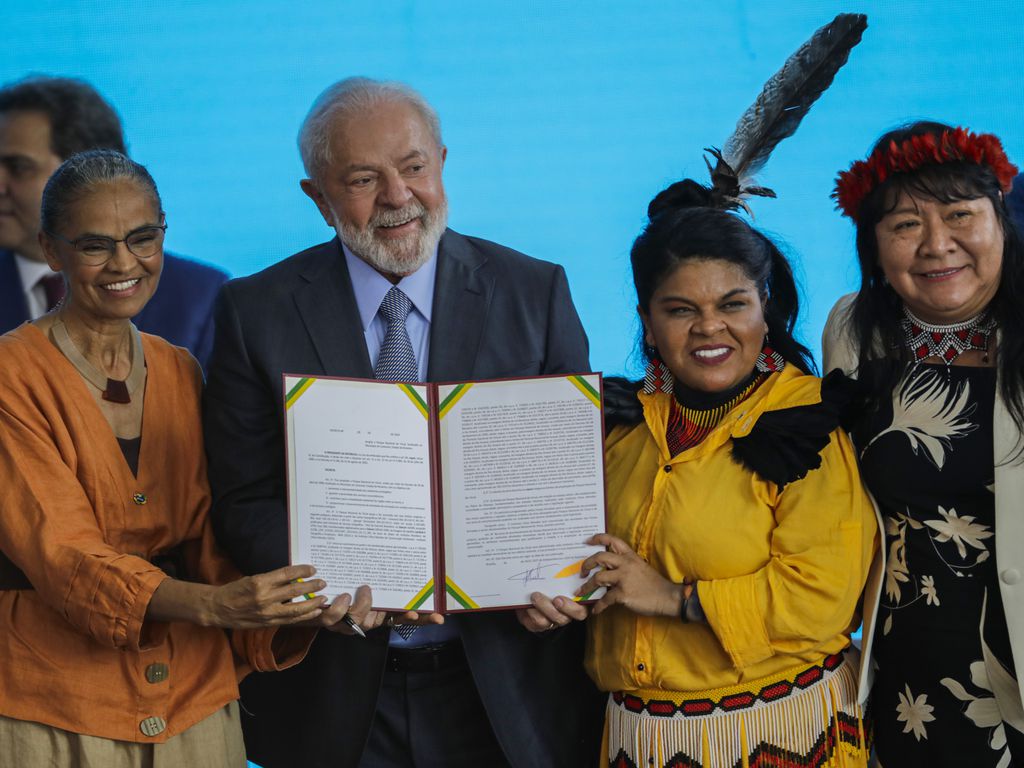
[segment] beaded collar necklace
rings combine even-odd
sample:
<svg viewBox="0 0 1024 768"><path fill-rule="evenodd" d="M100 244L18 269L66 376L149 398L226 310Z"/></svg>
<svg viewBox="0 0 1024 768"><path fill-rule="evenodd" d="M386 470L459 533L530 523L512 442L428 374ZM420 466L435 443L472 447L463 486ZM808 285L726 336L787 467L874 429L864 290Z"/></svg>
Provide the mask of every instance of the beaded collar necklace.
<svg viewBox="0 0 1024 768"><path fill-rule="evenodd" d="M676 390L666 429L666 441L672 457L698 444L720 424L723 419L734 407L747 398L768 378L768 374L755 370L749 377L735 387L721 393L708 394L691 390Z"/></svg>
<svg viewBox="0 0 1024 768"><path fill-rule="evenodd" d="M938 358L948 367L962 354L970 350L978 350L984 353L983 361L988 362L989 341L995 326L995 320L985 312L961 322L947 325L935 325L924 322L904 306L901 322L905 343L915 361L919 362L932 357Z"/></svg>

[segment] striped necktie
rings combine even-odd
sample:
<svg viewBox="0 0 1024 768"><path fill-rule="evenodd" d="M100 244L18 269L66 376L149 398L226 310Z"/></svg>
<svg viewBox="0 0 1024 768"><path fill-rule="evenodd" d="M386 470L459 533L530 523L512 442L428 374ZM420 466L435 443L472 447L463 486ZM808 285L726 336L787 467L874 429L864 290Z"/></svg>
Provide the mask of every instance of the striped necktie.
<svg viewBox="0 0 1024 768"><path fill-rule="evenodd" d="M387 331L379 352L374 377L381 380L414 382L418 380L418 366L406 325L406 321L412 307L411 300L397 286L393 286L384 297L378 311L387 323ZM418 629L415 625L398 625L392 630L407 641Z"/></svg>
<svg viewBox="0 0 1024 768"><path fill-rule="evenodd" d="M406 326L406 321L412 307L411 300L397 286L393 286L385 296L380 305L378 312L387 321L387 331L379 352L374 375L377 379L393 381L415 382L419 378L417 361Z"/></svg>

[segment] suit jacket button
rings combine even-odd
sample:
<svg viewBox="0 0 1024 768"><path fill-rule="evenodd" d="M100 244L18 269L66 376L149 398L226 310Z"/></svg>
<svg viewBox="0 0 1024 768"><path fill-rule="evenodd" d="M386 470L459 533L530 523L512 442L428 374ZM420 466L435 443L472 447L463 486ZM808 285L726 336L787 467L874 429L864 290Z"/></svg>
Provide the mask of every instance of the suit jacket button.
<svg viewBox="0 0 1024 768"><path fill-rule="evenodd" d="M150 683L158 683L167 679L169 674L169 670L167 665L163 663L154 663L147 666L145 672L146 680Z"/></svg>
<svg viewBox="0 0 1024 768"><path fill-rule="evenodd" d="M156 736L163 732L166 728L166 721L162 718L158 716L151 716L140 722L140 729L143 734L150 737Z"/></svg>
<svg viewBox="0 0 1024 768"><path fill-rule="evenodd" d="M1008 585L1014 585L1018 583L1021 577L1020 571L1015 568L1009 568L1001 572L1001 578L1004 583Z"/></svg>

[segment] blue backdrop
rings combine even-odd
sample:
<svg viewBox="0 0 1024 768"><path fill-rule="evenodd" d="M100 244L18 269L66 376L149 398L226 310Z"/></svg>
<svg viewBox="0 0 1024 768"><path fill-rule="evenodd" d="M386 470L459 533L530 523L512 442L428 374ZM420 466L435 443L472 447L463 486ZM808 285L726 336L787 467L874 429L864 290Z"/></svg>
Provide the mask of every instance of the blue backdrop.
<svg viewBox="0 0 1024 768"><path fill-rule="evenodd" d="M85 76L115 103L124 118L132 154L152 170L166 202L172 249L223 266L235 275L247 274L332 235L297 185L302 172L295 145L296 130L314 96L329 82L352 73L409 81L439 109L449 153L446 174L453 227L564 264L591 343L594 368L612 372L627 370L636 328L627 255L653 193L685 174L703 178L702 147L721 144L763 83L810 33L842 9L867 12L870 26L849 63L794 137L780 147L760 179L779 193L778 201L755 201L757 223L788 245L807 297L802 332L814 350L830 303L855 284L851 225L836 214L828 197L835 172L863 154L880 132L902 121L928 116L1000 134L1011 157L1024 162L1019 38L1024 29L1024 4L1000 2L936 3L932 0L869 1L852 8L824 2L579 2L523 1L498 5L476 1L288 4L262 0L160 3L151 0L41 3L37 0L6 0L0 79L10 80L31 72Z"/></svg>
<svg viewBox="0 0 1024 768"><path fill-rule="evenodd" d="M684 174L703 179L702 146L721 145L764 82L812 31L843 9L868 13L870 27L849 63L794 137L780 147L760 180L778 192L777 201L754 201L757 223L786 244L802 279L806 301L802 333L814 350L831 302L855 284L852 226L836 214L828 197L836 171L862 156L879 133L901 122L926 116L1000 134L1012 159L1024 162L1020 37L1024 30L1024 2L937 3L933 0L863 1L856 8L820 1L775 2L649 0L645 3L521 1L497 5L479 0L287 3L268 0L52 2L4 0L0 81L35 73L81 76L93 82L120 109L133 155L153 171L168 210L170 248L245 275L332 235L301 191L295 133L312 99L330 82L353 73L409 81L439 109L449 150L446 175L453 227L566 265L578 308L591 339L593 367L610 373L629 370L636 326L627 256L651 196Z"/></svg>

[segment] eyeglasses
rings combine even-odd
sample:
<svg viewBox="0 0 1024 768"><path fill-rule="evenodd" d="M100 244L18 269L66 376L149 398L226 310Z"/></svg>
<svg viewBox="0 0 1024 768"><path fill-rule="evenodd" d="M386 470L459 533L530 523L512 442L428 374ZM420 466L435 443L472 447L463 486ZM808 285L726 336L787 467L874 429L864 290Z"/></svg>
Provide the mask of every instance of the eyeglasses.
<svg viewBox="0 0 1024 768"><path fill-rule="evenodd" d="M158 225L144 226L129 233L125 238L117 239L95 235L89 235L71 240L53 232L45 232L49 236L61 240L74 248L81 262L88 266L102 266L115 256L118 243L123 242L130 253L140 259L153 258L161 249L167 224Z"/></svg>

